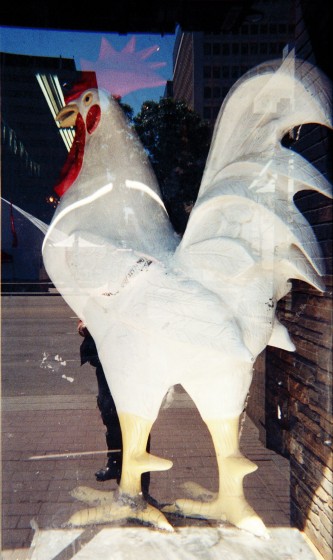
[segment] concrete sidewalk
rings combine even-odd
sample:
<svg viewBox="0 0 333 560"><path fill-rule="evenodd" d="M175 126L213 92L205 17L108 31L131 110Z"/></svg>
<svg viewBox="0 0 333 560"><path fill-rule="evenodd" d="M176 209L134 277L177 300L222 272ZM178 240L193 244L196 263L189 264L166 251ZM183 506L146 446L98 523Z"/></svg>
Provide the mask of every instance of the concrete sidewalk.
<svg viewBox="0 0 333 560"><path fill-rule="evenodd" d="M257 429L248 417L245 422L241 442L243 453L258 465L258 470L245 478L246 497L272 532L271 548L258 539L232 528L224 527L217 523L168 515L169 522L176 528L172 542L158 531L141 527L135 521L120 525L96 526L89 529L60 529L73 513L83 506L69 494L76 486L87 486L101 490L112 490L117 486L115 481L97 482L93 473L105 464L105 432L96 403L96 380L90 365L80 367L78 353L80 341L76 332L77 320L60 297L7 297L2 301L3 335L2 437L3 441L2 464L3 503L2 560L47 560L140 558L135 541L140 542L145 560L151 547L155 550L160 535L161 556L155 554L154 558L177 558L177 547L182 547L182 558L203 558L199 542L207 540L207 553L211 545L222 554L222 550L211 543L222 541L229 551L227 559L232 559L231 548L239 555L234 558L311 559L315 558L300 532L289 528L289 464L287 460L264 447L259 441ZM210 436L193 403L180 386L176 386L173 395L164 404L151 433L151 453L171 459L175 465L171 470L151 473L149 493L161 505L184 495L182 485L189 481L197 483L212 491L217 491L217 466ZM109 556L100 548L111 539L118 547L113 548L114 556ZM126 534L134 546L132 557L130 546L122 556L121 547ZM253 549L253 556L244 556L244 542L257 542ZM216 557L207 555L204 560Z"/></svg>

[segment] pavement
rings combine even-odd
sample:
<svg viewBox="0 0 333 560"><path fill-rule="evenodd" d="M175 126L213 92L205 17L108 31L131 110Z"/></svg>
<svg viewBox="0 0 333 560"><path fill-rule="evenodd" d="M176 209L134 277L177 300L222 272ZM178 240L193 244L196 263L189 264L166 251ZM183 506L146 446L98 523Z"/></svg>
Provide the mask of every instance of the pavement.
<svg viewBox="0 0 333 560"><path fill-rule="evenodd" d="M258 470L245 478L245 495L266 524L271 538L264 541L232 527L216 522L166 515L175 529L174 533L166 533L129 521L74 529L64 526L72 514L83 506L69 494L76 486L87 486L100 490L116 490L117 481L97 482L93 473L104 466L106 458L105 431L96 402L97 385L94 370L89 364L80 365L79 347L82 340L77 333L77 318L59 295L2 295L2 560L108 560L170 559L283 560L312 560L321 558L302 533L290 526L289 461L263 446L259 439L258 430L247 415L241 435L241 447L244 454L258 465ZM217 491L217 470L215 456L210 436L193 403L180 385L165 400L151 433L151 453L173 460L173 467L168 471L151 473L149 493L160 505L183 496L182 485L190 481L201 485L210 491Z"/></svg>

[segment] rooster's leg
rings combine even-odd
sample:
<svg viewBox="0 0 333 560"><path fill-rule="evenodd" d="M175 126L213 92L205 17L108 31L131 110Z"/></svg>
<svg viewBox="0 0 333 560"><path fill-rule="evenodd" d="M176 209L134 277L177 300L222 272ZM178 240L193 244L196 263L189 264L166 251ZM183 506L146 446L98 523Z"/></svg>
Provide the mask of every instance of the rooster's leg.
<svg viewBox="0 0 333 560"><path fill-rule="evenodd" d="M259 536L267 536L267 531L262 521L245 499L243 489L243 480L244 476L256 470L257 466L242 455L239 449L239 417L238 418L205 420L211 435L216 453L219 476L219 489L217 494L212 494L210 500L205 502L188 499L177 500L174 504L165 507L162 511L177 513L185 516L226 521Z"/></svg>
<svg viewBox="0 0 333 560"><path fill-rule="evenodd" d="M151 455L146 452L147 442L152 425L151 421L129 413L119 413L119 417L122 433L123 448L122 471L118 494L110 492L109 499L106 492L92 491L88 488L80 487L74 491L73 496L89 503L99 505L77 512L71 517L69 524L78 526L102 523L119 520L132 519L137 519L161 529L172 531L172 527L162 513L143 499L141 488L141 474L148 471L159 471L166 470L172 467L172 462L168 460Z"/></svg>
<svg viewBox="0 0 333 560"><path fill-rule="evenodd" d="M169 470L172 466L172 462L168 460L149 454L146 450L148 438L153 424L151 421L138 416L126 413L118 413L122 431L123 450L122 470L120 484L120 489L121 493L134 497L142 494L141 489L141 475L145 472Z"/></svg>

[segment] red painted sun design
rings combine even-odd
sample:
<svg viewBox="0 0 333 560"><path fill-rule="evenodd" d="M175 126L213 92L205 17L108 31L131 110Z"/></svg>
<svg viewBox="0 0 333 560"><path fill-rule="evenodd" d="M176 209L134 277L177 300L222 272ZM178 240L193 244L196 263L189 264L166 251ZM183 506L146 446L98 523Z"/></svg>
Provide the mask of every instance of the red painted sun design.
<svg viewBox="0 0 333 560"><path fill-rule="evenodd" d="M101 41L99 56L95 62L83 59L80 60L82 71L94 71L96 74L98 87L105 89L114 95L120 97L137 90L145 88L150 88L165 85L167 79L164 79L155 72L156 69L165 66L167 62L160 62L154 63L146 61L150 56L159 50L158 44L136 52L135 50L136 44L136 38L133 36L121 51L116 51L110 43L103 37Z"/></svg>

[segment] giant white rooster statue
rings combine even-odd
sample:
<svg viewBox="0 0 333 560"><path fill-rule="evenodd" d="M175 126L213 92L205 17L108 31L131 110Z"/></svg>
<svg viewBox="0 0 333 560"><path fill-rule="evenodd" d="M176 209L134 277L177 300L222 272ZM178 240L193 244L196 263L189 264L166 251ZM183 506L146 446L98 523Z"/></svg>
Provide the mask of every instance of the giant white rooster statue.
<svg viewBox="0 0 333 560"><path fill-rule="evenodd" d="M172 385L181 384L193 400L210 432L216 453L219 476L219 488L215 498L206 502L184 498L163 508L164 512L224 521L261 536L267 534L264 524L247 502L243 493L243 478L257 467L239 451L239 421L251 383L254 363L260 352L269 344L292 352L295 348L286 330L275 317L276 303L291 290L290 278L301 279L322 291L322 261L316 239L309 225L293 203L294 194L303 189L313 189L329 196L330 185L319 172L299 155L281 146L281 139L291 128L304 123L319 123L330 128L329 86L316 68L289 55L282 63L277 61L260 65L237 82L225 100L218 118L198 197L182 240L174 233L146 155L134 133L127 124L117 101L103 91L94 88L77 93L57 116L62 127L76 125L76 136L66 171L57 189L61 199L44 241L43 258L49 276L71 308L86 324L94 339L119 415L123 439L123 461L119 493L98 492L90 498L88 489L79 488L75 495L84 501L99 501L98 505L78 512L69 521L74 525L102 523L121 518L136 518L162 529L173 530L163 512L142 500L141 477L143 472L170 469L172 462L146 453L147 439L164 397Z"/></svg>

